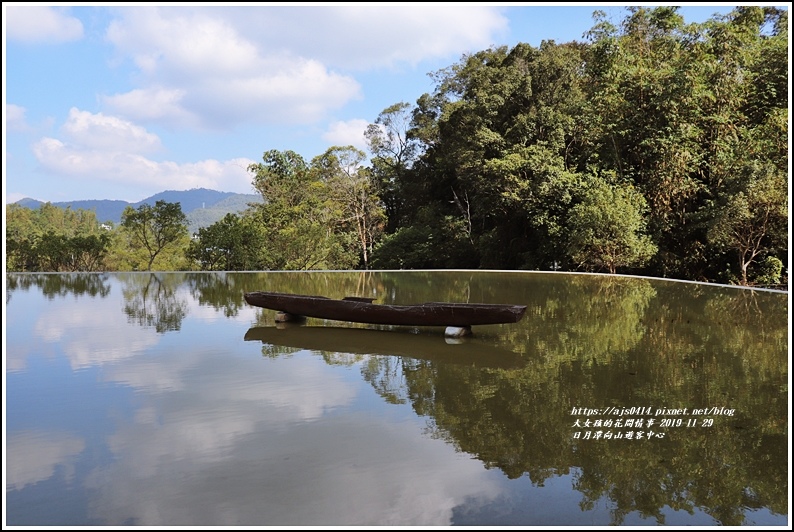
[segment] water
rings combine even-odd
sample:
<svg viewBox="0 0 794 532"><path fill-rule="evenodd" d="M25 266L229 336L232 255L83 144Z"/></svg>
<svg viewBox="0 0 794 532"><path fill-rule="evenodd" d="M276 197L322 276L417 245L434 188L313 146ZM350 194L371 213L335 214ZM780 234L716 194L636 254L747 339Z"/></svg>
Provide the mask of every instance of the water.
<svg viewBox="0 0 794 532"><path fill-rule="evenodd" d="M788 294L648 279L528 272L314 272L310 273L225 273L11 274L6 277L6 517L8 525L150 525L305 525L788 525ZM474 336L458 344L444 338L443 328L379 327L309 319L304 325L276 328L273 311L247 306L243 291L267 290L338 297L371 296L379 303L442 301L524 304L529 309L520 323L474 327Z"/></svg>

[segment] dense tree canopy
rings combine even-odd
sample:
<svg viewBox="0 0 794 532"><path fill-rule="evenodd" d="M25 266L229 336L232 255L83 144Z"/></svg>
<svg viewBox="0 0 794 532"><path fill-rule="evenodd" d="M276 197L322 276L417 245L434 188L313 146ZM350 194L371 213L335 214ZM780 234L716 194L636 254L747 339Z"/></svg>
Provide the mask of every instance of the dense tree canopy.
<svg viewBox="0 0 794 532"><path fill-rule="evenodd" d="M29 209L16 204L6 205L6 269L13 271L94 271L103 269L104 258L109 250L111 238L109 232L97 220L94 211L62 209L45 202L36 210Z"/></svg>
<svg viewBox="0 0 794 532"><path fill-rule="evenodd" d="M788 63L787 10L747 6L700 24L686 24L675 7L629 8L623 21L616 27L599 11L585 43L543 42L538 49L526 44L488 49L463 57L461 61L434 74L436 91L418 98L406 138L418 143L411 165L391 174L390 190L405 194L400 204L400 220L386 236L373 261L393 267L437 267L437 259L450 256L449 248L472 247L468 259L480 267L549 269L556 263L564 268L636 273L701 280L752 283L775 258L787 267ZM437 227L456 227L457 235L442 235ZM384 110L387 115L407 111L401 106ZM463 267L465 262L454 260L443 267Z"/></svg>

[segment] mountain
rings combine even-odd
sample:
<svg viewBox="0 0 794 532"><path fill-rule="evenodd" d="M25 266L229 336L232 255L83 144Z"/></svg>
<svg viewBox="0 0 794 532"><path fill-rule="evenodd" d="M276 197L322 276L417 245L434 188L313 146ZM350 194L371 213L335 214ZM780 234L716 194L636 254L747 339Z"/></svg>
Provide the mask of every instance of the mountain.
<svg viewBox="0 0 794 532"><path fill-rule="evenodd" d="M70 206L73 211L80 209L96 211L97 218L100 222L113 221L114 224L118 224L121 218L121 214L126 207L133 204L119 200L81 200L83 201L60 202L52 203L52 205L64 209ZM36 211L44 202L29 198L25 198L15 203Z"/></svg>
<svg viewBox="0 0 794 532"><path fill-rule="evenodd" d="M182 191L166 190L135 203L131 203L118 200L81 200L51 203L58 208L70 208L74 211L79 209L95 211L97 218L101 223L109 221L116 225L120 224L122 214L125 208L130 206L136 209L143 204L154 205L159 199L171 203L178 202L188 219L190 234L196 232L199 228L208 226L220 220L228 213L238 213L243 211L248 207L248 203L257 203L262 201L261 196L256 194L238 194L201 188ZM30 198L25 198L15 203L31 209L38 209L43 202Z"/></svg>

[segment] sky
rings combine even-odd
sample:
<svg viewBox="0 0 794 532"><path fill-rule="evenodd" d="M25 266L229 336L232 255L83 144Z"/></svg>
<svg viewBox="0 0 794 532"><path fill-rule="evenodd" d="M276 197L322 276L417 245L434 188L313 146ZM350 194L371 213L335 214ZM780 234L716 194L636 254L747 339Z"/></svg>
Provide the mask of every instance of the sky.
<svg viewBox="0 0 794 532"><path fill-rule="evenodd" d="M526 43L586 41L584 34L593 26L593 11L602 9L615 24L625 18L625 4L411 3L343 4L134 4L45 5L3 2L3 90L5 118L3 126L3 195L5 204L27 197L52 202L97 199L137 202L161 191L203 188L254 195L248 167L269 150L293 150L309 161L332 146L352 145L367 152L364 131L386 107L399 102L413 103L434 88L430 73L455 64L465 55L496 46ZM733 4L703 3L680 8L686 22L703 22L717 13L729 13Z"/></svg>

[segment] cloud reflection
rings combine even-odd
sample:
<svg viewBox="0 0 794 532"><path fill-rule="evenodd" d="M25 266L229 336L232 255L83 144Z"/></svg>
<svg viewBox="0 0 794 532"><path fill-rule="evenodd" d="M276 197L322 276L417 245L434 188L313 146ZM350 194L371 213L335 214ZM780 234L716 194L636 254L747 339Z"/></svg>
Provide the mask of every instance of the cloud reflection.
<svg viewBox="0 0 794 532"><path fill-rule="evenodd" d="M100 299L94 301L89 305L65 301L55 301L49 304L35 322L34 332L45 344L57 344L69 360L72 369L80 369L130 358L158 343L159 338L156 332L131 325L119 308L117 301L110 299Z"/></svg>
<svg viewBox="0 0 794 532"><path fill-rule="evenodd" d="M269 360L253 359L227 364L218 351L206 350L198 353L172 354L166 358L130 360L107 370L105 379L135 387L145 404L146 413L136 417L137 423L124 426L110 438L110 448L118 455L133 455L135 474L155 474L164 462L176 460L212 462L225 459L236 440L249 434L260 432L263 424L278 430L291 423L309 422L320 418L324 413L351 403L356 393L354 388L340 379L325 373L320 362L302 364L299 374L284 371L285 365ZM197 379L196 375L212 376Z"/></svg>
<svg viewBox="0 0 794 532"><path fill-rule="evenodd" d="M6 490L20 490L25 487L50 478L55 474L57 467L63 465L66 469L66 477L70 479L74 474L74 468L73 464L76 458L85 448L85 443L82 439L70 434L42 432L36 431L21 431L8 434L6 445Z"/></svg>
<svg viewBox="0 0 794 532"><path fill-rule="evenodd" d="M86 482L99 493L92 505L92 516L105 524L168 525L450 524L454 507L473 497L495 498L498 489L488 481L481 462L456 453L446 443L423 436L421 421L372 420L371 411L357 412L353 404L364 393L367 401L380 401L365 384L344 380L349 368L330 367L317 357L301 351L288 360L253 358L230 363L211 350L189 354L193 361L188 371L212 378L197 379L184 375L182 389L140 387L146 405L108 440L115 459L108 467L95 470ZM152 372L134 360L123 362L107 377L143 383ZM176 375L189 368L174 355L160 361L157 372Z"/></svg>

